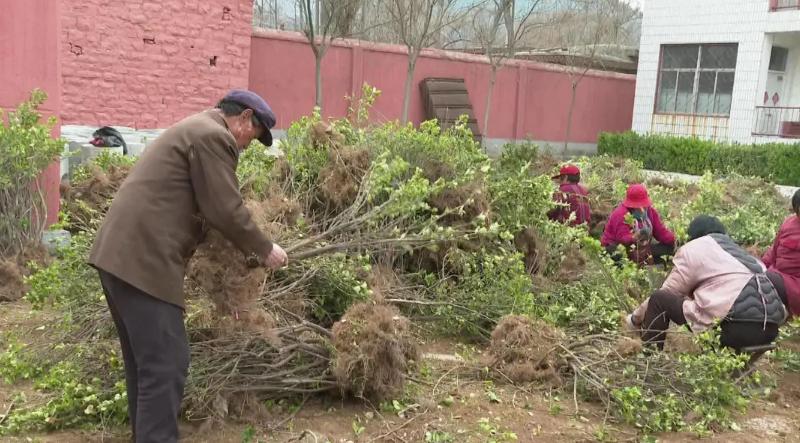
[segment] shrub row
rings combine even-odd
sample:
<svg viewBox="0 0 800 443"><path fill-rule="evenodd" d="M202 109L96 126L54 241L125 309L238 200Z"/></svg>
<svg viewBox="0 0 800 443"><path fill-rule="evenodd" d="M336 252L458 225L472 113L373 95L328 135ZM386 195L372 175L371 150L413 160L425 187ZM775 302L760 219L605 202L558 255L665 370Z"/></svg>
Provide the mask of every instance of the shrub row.
<svg viewBox="0 0 800 443"><path fill-rule="evenodd" d="M629 158L641 161L646 169L701 175L707 171L723 173L734 172L747 176L757 176L783 185L800 186L800 144L788 144L776 143L747 145L718 143L701 139L660 135L641 135L634 132L604 133L600 135L598 143L598 153Z"/></svg>

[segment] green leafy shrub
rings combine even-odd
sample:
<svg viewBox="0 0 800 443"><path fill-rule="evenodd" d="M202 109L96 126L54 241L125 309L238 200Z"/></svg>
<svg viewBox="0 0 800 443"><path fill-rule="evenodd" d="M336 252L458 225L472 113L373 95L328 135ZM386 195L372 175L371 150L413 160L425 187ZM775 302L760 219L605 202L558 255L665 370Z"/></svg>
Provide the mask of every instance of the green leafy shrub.
<svg viewBox="0 0 800 443"><path fill-rule="evenodd" d="M320 171L326 163L328 158L328 151L324 145L314 141L312 135L314 126L321 124L321 115L317 109L312 115L303 117L292 123L287 131L287 137L281 144L281 148L285 154L285 158L293 175L292 183L300 190L310 189L316 181Z"/></svg>
<svg viewBox="0 0 800 443"><path fill-rule="evenodd" d="M33 381L36 390L48 396L49 400L43 404L27 404L24 397L18 398L19 406L15 408L0 427L0 435L16 434L74 428L92 428L118 426L127 421L127 396L120 363L115 353L110 353L106 358L104 370L117 374L117 382L110 386L99 378L93 376L70 360L54 362L51 366L30 371L22 378ZM94 352L93 358L103 357ZM80 353L74 357L81 358Z"/></svg>
<svg viewBox="0 0 800 443"><path fill-rule="evenodd" d="M293 175L293 182L297 189L307 189L316 181L321 169L326 165L330 148L338 146L354 146L361 142L365 133L365 128L369 120L369 113L374 103L380 95L381 91L365 83L362 87L361 96L357 99L353 97L346 97L350 104L348 108L348 118L325 121L322 117L320 108L315 108L311 115L302 117L290 125L287 134L280 147L285 154L286 160ZM250 174L242 174L240 179Z"/></svg>
<svg viewBox="0 0 800 443"><path fill-rule="evenodd" d="M345 97L349 104L347 112L348 119L355 128L362 129L368 125L370 117L370 111L375 102L381 96L381 91L365 82L361 89L361 94L358 98L351 96Z"/></svg>
<svg viewBox="0 0 800 443"><path fill-rule="evenodd" d="M790 349L781 349L776 350L772 355L772 359L780 363L782 368L787 371L796 372L794 373L800 372L800 352L795 351Z"/></svg>
<svg viewBox="0 0 800 443"><path fill-rule="evenodd" d="M688 188L684 187L682 192L669 195L659 193L659 187L651 187L656 191L653 196L654 203L666 208L681 208L673 212L671 218L664 218L667 224L681 239L686 240L686 231L690 222L698 215L704 214L716 216L723 222L732 238L738 243L746 245L767 245L771 244L781 223L787 214L788 202L777 194L773 186L760 179L744 177L734 173L722 178L715 177L710 173L705 173L697 185L692 196L688 195Z"/></svg>
<svg viewBox="0 0 800 443"><path fill-rule="evenodd" d="M591 266L581 272L582 279L565 285L556 285L549 289L535 292L533 302L535 315L551 323L568 330L587 331L594 334L618 331L620 314L624 312L629 312L642 300L649 295L650 287L647 271L626 259L621 262L621 266L615 266L610 260L598 240L585 236L570 243L571 247L579 245L590 261Z"/></svg>
<svg viewBox="0 0 800 443"><path fill-rule="evenodd" d="M675 362L669 355L641 356L637 358L662 359L650 363L664 367L675 367L674 372L669 374L668 380L659 380L652 376L648 380L644 374L631 368L623 369L623 374L632 377L627 386L616 388L612 391L612 397L617 407L616 413L627 422L647 433L689 431L705 436L713 427L736 427L732 420L732 411L741 410L748 404L747 390L735 381L734 372L742 369L750 356L736 353L719 345L719 334L712 329L697 336L695 340L702 350L698 354L679 354Z"/></svg>
<svg viewBox="0 0 800 443"><path fill-rule="evenodd" d="M637 161L600 155L595 157L579 158L574 161L582 168L582 182L589 190L589 197L594 217L606 217L624 198L627 187L630 183L646 183L653 205L659 212L664 223L683 241L687 240L686 231L692 219L701 214L717 216L723 221L732 237L742 245L766 245L772 242L778 227L788 212L788 201L776 192L772 184L758 177L746 177L734 172L722 176L706 171L698 183L668 182L656 179L645 180L641 163ZM592 234L599 235L599 231Z"/></svg>
<svg viewBox="0 0 800 443"><path fill-rule="evenodd" d="M357 302L366 300L369 295L369 290L366 282L359 278L359 270L368 270L370 264L355 262L342 254L317 258L312 265L318 270L311 282L309 288L310 301L314 302L312 314L318 323L328 326L339 320L346 310Z"/></svg>
<svg viewBox="0 0 800 443"><path fill-rule="evenodd" d="M599 136L598 153L640 160L647 169L702 175L707 171L722 173L734 172L747 176L756 176L786 185L800 186L800 169L795 166L800 163L800 146L780 143L744 145L719 143L700 139L660 135L641 135L633 132L623 133L604 133Z"/></svg>
<svg viewBox="0 0 800 443"><path fill-rule="evenodd" d="M619 295L614 292L615 288L609 285L597 285L589 283L578 282L573 284L563 286L552 292L537 294L534 301L539 317L558 326L565 327L579 325L586 328L591 333L612 332L618 329L620 310L616 302Z"/></svg>
<svg viewBox="0 0 800 443"><path fill-rule="evenodd" d="M436 276L428 275L428 281L434 294L433 300L435 304L428 312L435 317L440 328L448 334L468 339L475 339L488 337L498 320L507 314L526 314L532 311L531 280L525 269L521 255L502 249L494 251L483 251L476 253L458 253L451 257L452 265L459 270L453 279L439 280Z"/></svg>
<svg viewBox="0 0 800 443"><path fill-rule="evenodd" d="M35 267L32 275L25 280L30 289L25 297L36 309L40 309L46 305L68 306L74 304L83 305L87 300L102 301L103 295L97 271L87 264L88 256L94 238L91 233L78 233L72 237L70 246L58 250L58 259L45 267Z"/></svg>
<svg viewBox="0 0 800 443"><path fill-rule="evenodd" d="M800 319L794 317L788 321L781 327L777 341L779 348L769 354L770 359L780 364L781 368L786 371L796 372L800 372L800 353L797 349L796 345L798 337L800 333Z"/></svg>
<svg viewBox="0 0 800 443"><path fill-rule="evenodd" d="M48 340L26 345L7 334L2 340L5 350L0 356L0 376L10 383L22 380L31 381L38 394L48 401L27 403L23 397L0 427L0 434L15 434L71 428L94 428L119 425L127 421L127 401L121 360L118 355L118 344L96 271L86 263L93 239L93 232L81 232L73 237L70 245L59 250L57 259L45 267L38 267L26 281L30 289L26 297L34 309L53 308L58 314L57 321L46 328Z"/></svg>
<svg viewBox="0 0 800 443"><path fill-rule="evenodd" d="M621 182L626 184L633 183L640 183L644 181L643 165L639 160L610 155L601 154L596 156L585 156L577 158L573 162L581 168L581 181L588 187L593 188L609 188L608 183L614 183Z"/></svg>
<svg viewBox="0 0 800 443"><path fill-rule="evenodd" d="M490 177L487 184L491 195L493 214L500 223L513 232L517 232L526 227L543 223L547 220L547 214L554 206L552 197L554 189L553 183L549 177L533 175L530 170L531 161L535 158L535 145L533 149L525 145L514 145L513 149L505 150L501 156L492 165ZM528 155L534 155L532 160Z"/></svg>
<svg viewBox="0 0 800 443"><path fill-rule="evenodd" d="M589 191L589 200L593 212L607 214L623 200L628 185L632 183L642 183L645 179L642 168L642 164L638 161L604 155L600 155L592 157L580 157L573 162L581 168L581 182Z"/></svg>
<svg viewBox="0 0 800 443"><path fill-rule="evenodd" d="M42 171L57 160L64 147L64 140L52 137L51 133L57 119L51 118L42 123L39 109L48 97L44 91L36 89L31 94L29 100L20 104L15 111L4 114L0 109L0 256L17 254L25 246L39 243L47 218L43 192L37 180Z"/></svg>
<svg viewBox="0 0 800 443"><path fill-rule="evenodd" d="M8 384L12 384L19 380L29 380L41 374L42 370L28 350L27 346L9 334L7 334L2 341L6 347L4 351L0 354L0 377Z"/></svg>
<svg viewBox="0 0 800 443"><path fill-rule="evenodd" d="M400 125L396 123L388 123L369 132L362 143L377 154L386 151L401 158L410 164L413 170L420 168L429 179L434 180L441 178L456 180L461 177L472 178L490 161L473 138L466 121L463 120L443 132L435 119L421 123L418 130L411 125Z"/></svg>
<svg viewBox="0 0 800 443"><path fill-rule="evenodd" d="M396 218L402 216L412 216L418 213L430 214L432 209L428 202L431 196L442 191L447 184L442 178L433 183L418 169L412 169L411 165L401 158L385 152L374 159L371 169L367 178L367 198L371 204L381 208L379 214L384 218Z"/></svg>
<svg viewBox="0 0 800 443"><path fill-rule="evenodd" d="M515 170L523 165L535 163L540 155L539 146L533 143L527 142L525 143L508 143L503 146L501 154L494 163L499 170Z"/></svg>
<svg viewBox="0 0 800 443"><path fill-rule="evenodd" d="M72 183L92 179L92 168L96 167L104 172L108 172L115 168L121 168L130 169L136 162L137 158L120 154L111 150L101 150L92 160L79 166L73 171L71 179Z"/></svg>
<svg viewBox="0 0 800 443"><path fill-rule="evenodd" d="M500 157L493 161L487 184L491 197L491 220L501 225L503 232L502 239L517 236L516 247L526 255L526 265L531 267L530 270L545 276L551 276L556 273L564 266L573 266L564 262L568 255L578 254L576 246L585 235L585 230L550 221L547 213L554 207L553 196L555 185L548 174L537 174L534 162L537 162L538 148L533 144L513 144L506 147ZM535 233L535 238L531 238L531 232ZM574 269L575 273L581 269Z"/></svg>
<svg viewBox="0 0 800 443"><path fill-rule="evenodd" d="M243 194L248 194L257 199L261 199L265 198L272 179L271 173L276 161L276 157L268 151L267 147L255 140L240 156L236 172L239 182L240 188Z"/></svg>

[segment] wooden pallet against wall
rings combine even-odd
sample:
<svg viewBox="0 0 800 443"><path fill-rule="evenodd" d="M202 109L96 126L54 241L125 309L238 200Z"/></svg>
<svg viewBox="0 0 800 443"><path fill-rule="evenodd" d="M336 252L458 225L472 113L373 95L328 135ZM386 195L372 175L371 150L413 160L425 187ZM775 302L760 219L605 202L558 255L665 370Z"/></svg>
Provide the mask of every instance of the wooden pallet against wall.
<svg viewBox="0 0 800 443"><path fill-rule="evenodd" d="M476 140L481 143L482 137L469 97L464 80L456 78L425 78L420 85L421 91L425 108L426 119L437 119L442 129L452 127L461 115L467 114L469 120L469 126Z"/></svg>

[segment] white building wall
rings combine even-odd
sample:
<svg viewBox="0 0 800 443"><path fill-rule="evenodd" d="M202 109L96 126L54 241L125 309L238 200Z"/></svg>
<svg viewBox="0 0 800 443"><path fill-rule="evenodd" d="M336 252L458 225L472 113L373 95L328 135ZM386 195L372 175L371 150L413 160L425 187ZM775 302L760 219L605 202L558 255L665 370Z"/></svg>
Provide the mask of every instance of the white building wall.
<svg viewBox="0 0 800 443"><path fill-rule="evenodd" d="M774 35L772 39L774 44L788 49L787 65L784 80L784 93L780 100L779 106L800 106L800 33L785 33Z"/></svg>
<svg viewBox="0 0 800 443"><path fill-rule="evenodd" d="M786 106L800 106L800 47L797 47L790 49L787 61L787 72L786 99L783 105Z"/></svg>
<svg viewBox="0 0 800 443"><path fill-rule="evenodd" d="M795 10L782 10L773 12L767 15L766 25L764 31L768 33L791 32L800 30L800 9ZM768 3L768 0L764 1Z"/></svg>
<svg viewBox="0 0 800 443"><path fill-rule="evenodd" d="M699 130L696 135L743 143L753 142L752 130L756 104L762 104L772 39L766 32L785 32L800 29L800 11L769 12L769 0L648 0L644 13L632 128L639 133L659 132L692 135L692 129L688 125L714 125L713 134ZM684 117L671 120L672 128L654 124L653 115L657 84L661 44L690 44L695 43L739 43L730 115L729 119L695 118ZM656 121L664 120L659 116Z"/></svg>

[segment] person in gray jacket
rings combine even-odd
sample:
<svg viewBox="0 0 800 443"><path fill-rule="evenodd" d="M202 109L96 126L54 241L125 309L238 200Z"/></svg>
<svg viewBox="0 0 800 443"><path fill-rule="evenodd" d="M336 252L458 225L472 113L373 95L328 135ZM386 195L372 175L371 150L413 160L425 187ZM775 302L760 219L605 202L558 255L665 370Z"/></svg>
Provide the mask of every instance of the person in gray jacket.
<svg viewBox="0 0 800 443"><path fill-rule="evenodd" d="M671 322L680 325L688 325L693 332L701 332L719 323L721 331L721 345L735 349L772 343L778 334L778 327L787 319L786 297L782 279L779 274L768 272L766 266L735 243L727 234L724 225L715 217L700 215L691 222L688 231L690 241L678 250L673 260L674 266L661 288L650 295L627 319L628 326L641 331L642 341L663 350L666 332Z"/></svg>

